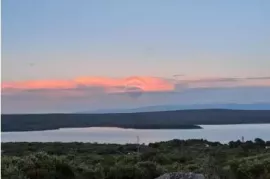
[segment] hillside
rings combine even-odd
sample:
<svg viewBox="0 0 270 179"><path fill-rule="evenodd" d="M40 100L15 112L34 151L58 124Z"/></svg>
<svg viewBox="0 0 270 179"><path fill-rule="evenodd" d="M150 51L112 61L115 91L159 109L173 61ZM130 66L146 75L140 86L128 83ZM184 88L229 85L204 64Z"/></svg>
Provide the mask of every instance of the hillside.
<svg viewBox="0 0 270 179"><path fill-rule="evenodd" d="M126 128L149 129L186 129L201 128L195 125L209 124L237 124L260 123L270 123L270 110L223 110L214 109L210 110L183 110L177 111L155 112L129 113L105 114L15 114L5 114L1 115L2 119L2 131L22 131L55 129L69 127L119 127Z"/></svg>
<svg viewBox="0 0 270 179"><path fill-rule="evenodd" d="M105 109L93 110L78 112L79 113L89 113L93 114L116 113L128 113L147 112L170 111L183 110L188 110L211 109L222 109L241 110L270 110L270 103L257 103L245 104L230 103L226 104L202 104L178 105L160 105L146 106L137 108L121 109L122 108L116 109Z"/></svg>

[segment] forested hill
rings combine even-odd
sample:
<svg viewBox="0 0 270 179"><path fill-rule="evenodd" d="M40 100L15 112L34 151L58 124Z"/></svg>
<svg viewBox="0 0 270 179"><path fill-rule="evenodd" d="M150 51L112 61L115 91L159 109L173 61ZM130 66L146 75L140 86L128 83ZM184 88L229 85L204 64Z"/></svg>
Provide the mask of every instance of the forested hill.
<svg viewBox="0 0 270 179"><path fill-rule="evenodd" d="M270 110L234 110L210 109L208 110L182 110L176 111L154 112L132 113L101 114L5 114L1 115L2 121L2 131L17 131L40 130L55 129L67 127L120 127L127 128L150 129L166 129L177 128L182 129L199 128L198 124L237 124L260 123L270 123Z"/></svg>

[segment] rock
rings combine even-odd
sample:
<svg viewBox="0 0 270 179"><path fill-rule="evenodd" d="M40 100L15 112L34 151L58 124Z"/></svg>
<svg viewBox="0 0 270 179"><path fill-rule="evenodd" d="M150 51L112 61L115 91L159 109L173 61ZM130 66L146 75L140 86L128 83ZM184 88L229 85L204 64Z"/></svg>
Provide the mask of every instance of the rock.
<svg viewBox="0 0 270 179"><path fill-rule="evenodd" d="M162 175L155 179L205 179L205 178L202 174L188 173L175 172L173 173L167 173L163 175Z"/></svg>

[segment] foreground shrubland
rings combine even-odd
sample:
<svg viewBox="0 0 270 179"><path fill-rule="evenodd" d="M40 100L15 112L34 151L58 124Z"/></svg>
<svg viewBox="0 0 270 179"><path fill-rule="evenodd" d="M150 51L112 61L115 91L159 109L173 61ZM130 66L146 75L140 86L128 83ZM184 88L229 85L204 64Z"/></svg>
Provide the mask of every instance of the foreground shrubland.
<svg viewBox="0 0 270 179"><path fill-rule="evenodd" d="M270 179L270 149L268 149L270 142L266 142L260 139L256 139L253 141L247 141L243 143L239 141L233 141L227 144L221 144L217 142L210 142L203 140L174 140L165 142L151 143L148 145L142 145L128 144L124 145L110 144L72 143L2 143L2 178L7 179L152 179L169 172L194 172L204 174L206 178L254 179Z"/></svg>

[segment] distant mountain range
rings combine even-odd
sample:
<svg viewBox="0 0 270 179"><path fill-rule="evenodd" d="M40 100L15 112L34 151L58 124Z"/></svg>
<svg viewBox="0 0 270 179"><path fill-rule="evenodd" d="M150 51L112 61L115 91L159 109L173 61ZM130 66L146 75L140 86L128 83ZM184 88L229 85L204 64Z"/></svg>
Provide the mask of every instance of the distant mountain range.
<svg viewBox="0 0 270 179"><path fill-rule="evenodd" d="M182 105L163 105L149 106L137 108L125 109L102 109L98 110L88 111L76 112L79 113L90 113L94 114L113 113L128 113L147 112L166 111L185 110L204 109L222 109L241 110L270 110L270 103L263 103L243 104L236 104L232 103L230 104L202 104Z"/></svg>

